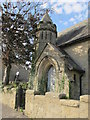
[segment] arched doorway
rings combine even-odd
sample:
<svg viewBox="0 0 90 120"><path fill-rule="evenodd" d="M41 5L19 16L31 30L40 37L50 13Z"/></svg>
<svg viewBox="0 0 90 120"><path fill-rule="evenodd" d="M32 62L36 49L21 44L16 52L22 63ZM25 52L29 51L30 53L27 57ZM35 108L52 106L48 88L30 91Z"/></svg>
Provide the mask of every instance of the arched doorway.
<svg viewBox="0 0 90 120"><path fill-rule="evenodd" d="M59 90L55 87L57 86L56 82L57 83L59 76L59 70L60 68L58 63L56 59L55 59L50 56L45 56L45 58L44 56L40 62L39 61L36 67L36 75L34 85L35 85L35 89L36 91L40 91L41 94L45 94L45 93L50 91L53 92Z"/></svg>
<svg viewBox="0 0 90 120"><path fill-rule="evenodd" d="M51 66L48 71L48 75L47 73L48 77L47 86L47 90L50 91L54 92L55 90L55 85L56 75L56 71L54 67L52 66Z"/></svg>

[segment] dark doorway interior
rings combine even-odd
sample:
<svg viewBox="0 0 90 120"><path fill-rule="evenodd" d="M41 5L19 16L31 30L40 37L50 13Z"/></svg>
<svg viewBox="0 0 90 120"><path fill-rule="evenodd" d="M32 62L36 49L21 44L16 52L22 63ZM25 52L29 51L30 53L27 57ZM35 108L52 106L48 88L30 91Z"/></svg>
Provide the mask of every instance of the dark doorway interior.
<svg viewBox="0 0 90 120"><path fill-rule="evenodd" d="M15 105L15 109L18 109L18 107L24 109L25 109L25 99L26 89L18 88L16 94L16 99L15 103L16 101Z"/></svg>

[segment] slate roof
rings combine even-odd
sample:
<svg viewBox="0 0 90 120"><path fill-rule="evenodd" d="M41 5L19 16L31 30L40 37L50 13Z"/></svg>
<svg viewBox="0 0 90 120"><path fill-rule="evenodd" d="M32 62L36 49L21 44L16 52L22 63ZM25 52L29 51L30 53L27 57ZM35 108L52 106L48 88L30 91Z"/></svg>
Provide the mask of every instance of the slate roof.
<svg viewBox="0 0 90 120"><path fill-rule="evenodd" d="M88 20L84 20L84 21L79 23L74 26L67 29L59 33L58 32L58 37L56 43L57 46L59 46L73 42L75 42L75 40L79 41L80 37L82 39L87 36L89 35L88 30L89 23Z"/></svg>
<svg viewBox="0 0 90 120"><path fill-rule="evenodd" d="M86 72L73 60L69 55L70 54L67 54L62 48L61 50L58 46L59 51L62 53L65 58L66 62L67 60L68 66L67 65L68 69L72 71L73 70L80 72L84 72L82 73Z"/></svg>
<svg viewBox="0 0 90 120"><path fill-rule="evenodd" d="M77 71L81 73L82 73L86 72L75 62L74 61L68 54L69 53L66 53L63 49L59 49L61 48L50 43L47 43L44 48L40 55L39 55L35 61L35 64L37 62L40 57L43 53L44 51L48 44L49 45L50 45L55 48L59 50L62 54L63 55L60 57L65 57L66 62L67 60L68 66L66 66L70 69L68 70L74 71L72 70Z"/></svg>

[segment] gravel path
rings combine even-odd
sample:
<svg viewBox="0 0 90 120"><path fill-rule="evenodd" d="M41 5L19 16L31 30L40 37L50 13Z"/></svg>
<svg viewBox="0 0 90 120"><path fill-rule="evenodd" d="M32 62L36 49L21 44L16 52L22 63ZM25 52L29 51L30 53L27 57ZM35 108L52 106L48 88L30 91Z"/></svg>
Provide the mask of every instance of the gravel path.
<svg viewBox="0 0 90 120"><path fill-rule="evenodd" d="M16 111L6 105L2 104L2 118L29 118L26 116L22 114L24 113ZM0 102L0 104L1 104L1 103Z"/></svg>

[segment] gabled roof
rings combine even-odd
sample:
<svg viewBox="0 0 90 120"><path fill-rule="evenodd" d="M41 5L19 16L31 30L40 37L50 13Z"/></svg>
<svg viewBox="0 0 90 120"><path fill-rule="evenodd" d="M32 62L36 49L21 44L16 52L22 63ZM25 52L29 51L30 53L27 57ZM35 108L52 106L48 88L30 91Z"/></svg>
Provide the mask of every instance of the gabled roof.
<svg viewBox="0 0 90 120"><path fill-rule="evenodd" d="M60 57L65 57L66 61L67 59L68 65L69 70L72 70L70 71L74 70L80 72L84 72L84 71L72 58L62 49L61 49L58 47L50 43L47 43L43 50L36 60L35 62L37 62L40 57L43 53L45 49L48 45L50 45L54 48L55 48L62 53L62 56Z"/></svg>
<svg viewBox="0 0 90 120"><path fill-rule="evenodd" d="M69 70L72 70L70 71L74 70L79 72L83 72L84 74L85 71L72 59L69 54L67 54L62 48L61 50L58 46L58 50L59 48L60 52L62 52L62 53L65 57L66 61L67 59L68 65L69 66L67 66Z"/></svg>
<svg viewBox="0 0 90 120"><path fill-rule="evenodd" d="M69 43L75 43L75 42L80 40L81 38L83 40L85 38L89 35L88 28L89 24L88 20L86 20L84 21L79 23L74 26L67 29L62 32L58 33L58 37L56 42L57 46L60 46L65 45Z"/></svg>

